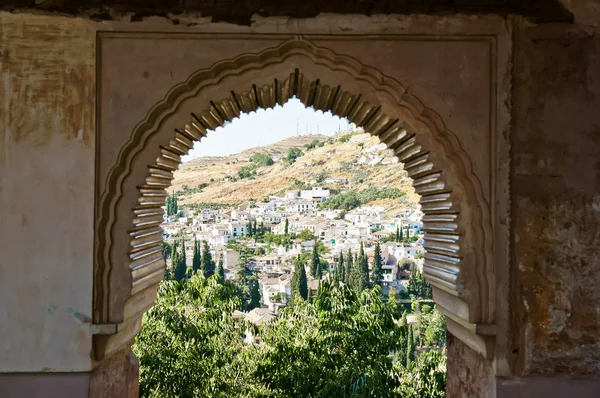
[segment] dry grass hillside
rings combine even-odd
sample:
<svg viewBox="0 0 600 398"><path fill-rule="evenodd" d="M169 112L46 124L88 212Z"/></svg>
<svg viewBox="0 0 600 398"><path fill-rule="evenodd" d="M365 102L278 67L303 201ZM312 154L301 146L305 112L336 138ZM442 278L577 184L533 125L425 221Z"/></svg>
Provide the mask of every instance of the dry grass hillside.
<svg viewBox="0 0 600 398"><path fill-rule="evenodd" d="M362 190L369 188L379 188L390 187L403 189L407 195L404 200L390 199L377 200L371 203L384 205L393 210L415 203L418 199L401 164L391 162L396 161L389 150L374 137L360 132L345 132L331 137L314 135L289 138L268 146L252 148L241 153L223 157L206 157L194 159L183 164L176 173L171 192L176 192L180 199L180 204L207 203L232 204L246 203L250 199L260 200L265 197L275 194L281 195L287 190L313 185L324 186L340 192L350 189ZM272 166L257 166L251 162L251 157L257 153L267 153L276 161ZM304 153L294 163L287 165L281 160L291 147L303 149ZM256 174L249 178L240 178L238 172L244 168L254 168ZM316 139L326 144L307 151L304 146ZM327 181L331 179L347 179L347 183Z"/></svg>

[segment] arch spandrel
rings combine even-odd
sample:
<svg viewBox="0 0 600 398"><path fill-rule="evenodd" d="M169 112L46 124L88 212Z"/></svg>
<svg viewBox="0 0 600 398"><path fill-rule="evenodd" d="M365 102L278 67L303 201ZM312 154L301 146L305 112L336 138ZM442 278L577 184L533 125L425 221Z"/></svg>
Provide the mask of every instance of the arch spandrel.
<svg viewBox="0 0 600 398"><path fill-rule="evenodd" d="M156 296L156 287L163 275L163 262L160 248L162 209L174 172L195 141L240 114L285 103L295 95L306 105L347 118L384 142L404 164L417 192L421 195L426 246L425 275L434 288L434 297L440 308L450 318L449 327L453 333L486 355L490 356L488 339L478 336L478 324L493 324L493 308L489 308L494 283L487 278L493 274L486 259L489 249L488 205L483 196L481 184L473 172L469 157L462 149L458 138L446 129L440 117L410 93L406 87L392 77L384 76L374 68L301 39L293 39L257 54L244 54L195 73L184 83L173 88L162 102L156 105L136 128L109 174L106 192L101 198L98 216L97 261L94 282L94 315L96 325L116 325L102 328L104 337L96 339L95 354L97 359L110 354L135 336L143 312L152 306Z"/></svg>

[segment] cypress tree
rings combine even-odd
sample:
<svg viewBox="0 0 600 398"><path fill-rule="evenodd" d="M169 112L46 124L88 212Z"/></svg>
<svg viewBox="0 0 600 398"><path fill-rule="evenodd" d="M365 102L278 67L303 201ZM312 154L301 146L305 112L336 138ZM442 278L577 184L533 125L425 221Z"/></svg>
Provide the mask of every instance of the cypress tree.
<svg viewBox="0 0 600 398"><path fill-rule="evenodd" d="M371 273L372 281L372 286L381 286L383 278L382 267L382 261L381 250L379 242L375 246L372 268L372 275Z"/></svg>
<svg viewBox="0 0 600 398"><path fill-rule="evenodd" d="M260 296L259 286L257 278L254 278L250 290L250 301L248 309L249 310L260 307L260 300L261 294Z"/></svg>
<svg viewBox="0 0 600 398"><path fill-rule="evenodd" d="M289 222L287 218L285 219L284 234L287 236L289 232Z"/></svg>
<svg viewBox="0 0 600 398"><path fill-rule="evenodd" d="M208 244L206 241L203 241L203 245L201 263L201 268L205 278L210 278L215 272L215 264L212 258Z"/></svg>
<svg viewBox="0 0 600 398"><path fill-rule="evenodd" d="M163 278L164 280L168 280L171 278L170 274L170 270L167 264L167 260L172 254L173 247L166 241L162 241L162 251L164 263L164 273Z"/></svg>
<svg viewBox="0 0 600 398"><path fill-rule="evenodd" d="M252 237L253 234L252 229L252 221L250 218L247 226L247 235L250 237Z"/></svg>
<svg viewBox="0 0 600 398"><path fill-rule="evenodd" d="M402 238L402 237L399 226L397 226L395 236L395 241L397 242L401 242Z"/></svg>
<svg viewBox="0 0 600 398"><path fill-rule="evenodd" d="M253 235L251 236L256 236L258 233L257 221L258 220L254 219L253 231Z"/></svg>
<svg viewBox="0 0 600 398"><path fill-rule="evenodd" d="M217 271L218 277L218 281L220 284L224 284L225 280L225 273L223 263L223 259L219 260Z"/></svg>
<svg viewBox="0 0 600 398"><path fill-rule="evenodd" d="M292 293L296 298L300 297L305 300L308 298L308 290L307 277L305 267L301 260L299 254L295 265L292 286Z"/></svg>
<svg viewBox="0 0 600 398"><path fill-rule="evenodd" d="M407 347L406 352L407 356L406 357L406 365L407 367L411 365L415 360L415 353L416 349L415 345L414 334L413 330L412 325L408 325Z"/></svg>
<svg viewBox="0 0 600 398"><path fill-rule="evenodd" d="M363 281L360 257L355 260L351 270L350 280L349 283L351 288L359 295L364 289L364 285Z"/></svg>
<svg viewBox="0 0 600 398"><path fill-rule="evenodd" d="M336 267L335 268L334 279L338 282L344 281L344 262L343 253L340 249L340 252L338 262Z"/></svg>
<svg viewBox="0 0 600 398"><path fill-rule="evenodd" d="M201 258L200 250L198 242L196 238L194 238L194 245L192 263L192 269L194 273L195 273L200 270Z"/></svg>
<svg viewBox="0 0 600 398"><path fill-rule="evenodd" d="M353 259L351 251L351 249L348 249L345 261L345 265L344 278L343 280L345 284L349 284L353 267Z"/></svg>
<svg viewBox="0 0 600 398"><path fill-rule="evenodd" d="M169 279L174 281L175 277L175 270L177 265L179 253L178 252L178 242L176 241L175 240L172 246L171 257L171 262L169 272Z"/></svg>
<svg viewBox="0 0 600 398"><path fill-rule="evenodd" d="M264 221L261 221L260 225L260 229L259 234L261 236L263 236L265 232L264 224Z"/></svg>
<svg viewBox="0 0 600 398"><path fill-rule="evenodd" d="M312 277L316 279L321 279L322 273L321 263L317 247L317 243L316 237L314 241L313 247L310 266L310 272Z"/></svg>
<svg viewBox="0 0 600 398"><path fill-rule="evenodd" d="M368 259L365 254L364 249L363 242L361 242L360 247L358 264L360 268L361 285L362 287L361 291L369 287L369 278Z"/></svg>
<svg viewBox="0 0 600 398"><path fill-rule="evenodd" d="M403 366L406 366L407 357L408 337L408 325L405 330L402 334L400 341L400 343L397 355L398 359Z"/></svg>
<svg viewBox="0 0 600 398"><path fill-rule="evenodd" d="M310 303L314 302L313 301L313 293L312 289L308 289L307 297L307 301Z"/></svg>
<svg viewBox="0 0 600 398"><path fill-rule="evenodd" d="M186 259L185 246L183 238L181 240L181 251L177 257L177 261L175 265L174 274L174 280L180 281L186 277L187 270Z"/></svg>

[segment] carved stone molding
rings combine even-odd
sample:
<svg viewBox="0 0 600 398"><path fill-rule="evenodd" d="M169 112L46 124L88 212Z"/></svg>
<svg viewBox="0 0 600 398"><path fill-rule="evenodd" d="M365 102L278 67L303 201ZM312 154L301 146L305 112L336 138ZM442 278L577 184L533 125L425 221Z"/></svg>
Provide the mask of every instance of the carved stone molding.
<svg viewBox="0 0 600 398"><path fill-rule="evenodd" d="M425 105L394 78L383 75L376 67L364 65L352 57L342 55L298 37L257 53L243 54L192 74L187 81L174 87L163 100L152 108L145 119L136 127L109 174L105 191L100 199L97 215L97 253L94 276L94 322L99 325L114 324L113 334L108 332L95 338L94 356L99 360L129 344L139 329L142 314L154 304L157 286L163 275L161 223L166 192L184 155L210 131L245 113L282 104L295 96L305 105L347 118L384 142L404 164L416 190L421 197L426 250L424 270L426 278L434 288L434 297L441 310L450 318L449 325L453 334L487 357L493 354L493 296L495 291L491 258L493 236L489 218L490 207L467 154L462 148L458 137L447 129L441 117ZM117 220L129 224L129 249L123 250L113 245ZM121 198L133 189L137 192L137 204L132 208ZM122 290L114 291L114 279L123 275L122 269L127 269L126 280L121 281ZM146 161L150 155L157 154L151 162Z"/></svg>

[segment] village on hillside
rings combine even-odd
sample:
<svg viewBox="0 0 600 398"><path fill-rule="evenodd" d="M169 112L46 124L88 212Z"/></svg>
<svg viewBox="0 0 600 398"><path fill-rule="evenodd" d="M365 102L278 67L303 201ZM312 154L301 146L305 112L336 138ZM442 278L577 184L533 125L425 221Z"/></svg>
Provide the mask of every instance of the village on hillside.
<svg viewBox="0 0 600 398"><path fill-rule="evenodd" d="M188 267L191 267L195 242L206 242L213 260L222 263L226 280L233 279L240 262L240 254L233 243L260 233L263 239L246 239L244 243L254 250L255 254L246 266L258 275L261 298L261 306L275 313L288 302L291 292L291 280L294 267L294 259L300 254L312 251L314 244L323 246L321 261L326 262L331 273L342 252L357 254L362 241L365 253L371 265L376 242L381 242L382 269L383 273L382 293L386 295L391 287L398 292L405 290L411 270L415 267L421 270L424 251L421 237L422 213L418 208L407 208L390 218L386 217L386 209L382 206L369 206L359 207L344 214L343 210L332 210L327 208L327 203L332 197L330 190L315 186L308 190L293 190L286 192L284 196L270 196L266 202L251 202L231 208L180 210L177 215L166 216L162 226L166 242L184 241ZM292 235L296 238L288 244L277 244L277 236ZM309 289L316 291L319 281L309 276L308 283Z"/></svg>

